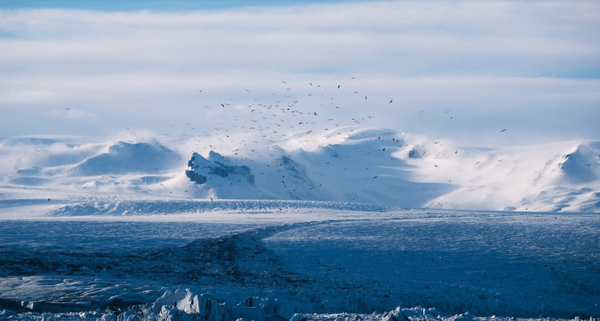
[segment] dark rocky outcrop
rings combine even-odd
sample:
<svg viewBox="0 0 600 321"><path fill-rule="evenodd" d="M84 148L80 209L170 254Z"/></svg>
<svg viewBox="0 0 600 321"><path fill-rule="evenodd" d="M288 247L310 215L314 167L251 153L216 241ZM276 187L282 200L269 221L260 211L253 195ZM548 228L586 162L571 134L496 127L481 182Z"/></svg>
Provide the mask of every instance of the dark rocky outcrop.
<svg viewBox="0 0 600 321"><path fill-rule="evenodd" d="M246 182L253 186L255 182L254 176L251 173L251 169L247 166L237 166L229 164L229 161L218 153L211 151L207 159L197 153L193 153L192 157L188 162L188 170L186 170L186 175L190 180L199 184L204 184L210 177L231 178L235 177L238 182Z"/></svg>

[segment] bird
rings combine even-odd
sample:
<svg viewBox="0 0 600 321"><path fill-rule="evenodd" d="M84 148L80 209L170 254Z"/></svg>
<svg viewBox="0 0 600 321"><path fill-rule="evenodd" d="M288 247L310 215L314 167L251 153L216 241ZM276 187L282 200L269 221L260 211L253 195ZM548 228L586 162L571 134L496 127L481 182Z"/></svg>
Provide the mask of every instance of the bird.
<svg viewBox="0 0 600 321"><path fill-rule="evenodd" d="M341 85L338 85L337 88L339 89Z"/></svg>
<svg viewBox="0 0 600 321"><path fill-rule="evenodd" d="M507 129L504 129L500 130L500 132L505 132L506 130Z"/></svg>
<svg viewBox="0 0 600 321"><path fill-rule="evenodd" d="M367 96L365 96L365 100L367 100Z"/></svg>
<svg viewBox="0 0 600 321"><path fill-rule="evenodd" d="M390 102L390 105L393 101L394 100L390 100L389 104Z"/></svg>

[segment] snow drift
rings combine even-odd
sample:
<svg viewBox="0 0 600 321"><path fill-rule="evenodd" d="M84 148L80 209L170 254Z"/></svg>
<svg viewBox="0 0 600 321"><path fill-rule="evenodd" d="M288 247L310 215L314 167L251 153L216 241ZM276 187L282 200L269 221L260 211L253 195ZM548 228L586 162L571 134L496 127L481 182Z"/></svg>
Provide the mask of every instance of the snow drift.
<svg viewBox="0 0 600 321"><path fill-rule="evenodd" d="M296 200L346 202L398 207L538 211L600 212L600 143L596 141L575 141L532 146L502 147L464 147L442 139L437 140L387 129L355 127L337 127L321 133L315 132L289 135L279 140L256 140L252 146L238 147L255 138L233 134L226 135L232 145L217 146L215 142L226 143L219 137L207 137L188 145L191 139L182 137L160 143L155 140L147 142L85 142L83 138L38 137L15 138L3 141L0 168L0 195L22 198L34 189L41 189L49 196L67 191L79 195L124 193L146 198L229 199Z"/></svg>
<svg viewBox="0 0 600 321"><path fill-rule="evenodd" d="M589 145L584 144L580 144L574 152L566 155L565 160L560 166L565 180L570 183L575 184L583 184L597 181L600 177L600 155L593 152Z"/></svg>
<svg viewBox="0 0 600 321"><path fill-rule="evenodd" d="M166 147L156 142L152 144L148 143L137 143L117 142L109 147L107 152L89 158L79 164L71 170L72 174L87 176L114 174L139 173L152 173L172 168L178 162L179 156Z"/></svg>

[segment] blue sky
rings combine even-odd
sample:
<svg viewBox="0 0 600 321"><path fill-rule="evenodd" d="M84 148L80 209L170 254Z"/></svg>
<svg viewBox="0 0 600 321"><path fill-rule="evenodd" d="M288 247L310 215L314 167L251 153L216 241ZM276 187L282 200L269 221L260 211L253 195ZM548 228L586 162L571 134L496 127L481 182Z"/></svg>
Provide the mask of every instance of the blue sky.
<svg viewBox="0 0 600 321"><path fill-rule="evenodd" d="M250 112L293 105L297 110L322 115L308 121L315 130L332 126L329 119L340 125L366 125L454 139L467 144L518 144L576 139L600 139L600 95L600 2L500 1L175 1L126 2L126 7L115 1L2 1L0 5L0 101L0 138L28 135L58 134L103 136L134 129L162 134L194 134L185 127L190 121L209 134L218 122L234 131L255 116ZM282 111L280 117L290 123L299 117Z"/></svg>
<svg viewBox="0 0 600 321"><path fill-rule="evenodd" d="M299 6L313 4L322 4L347 3L352 1L334 0L143 0L130 0L126 1L114 0L79 0L81 1L67 0L0 0L0 7L13 9L34 8L74 9L87 10L95 10L113 12L117 11L126 12L142 10L148 10L165 12L174 11L213 10L246 7L285 6Z"/></svg>

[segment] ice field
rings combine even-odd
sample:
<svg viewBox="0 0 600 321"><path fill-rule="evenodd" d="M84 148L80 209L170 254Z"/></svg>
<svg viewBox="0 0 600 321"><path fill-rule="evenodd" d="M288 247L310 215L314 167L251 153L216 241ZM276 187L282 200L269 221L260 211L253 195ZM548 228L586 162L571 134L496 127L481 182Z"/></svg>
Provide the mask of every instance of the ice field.
<svg viewBox="0 0 600 321"><path fill-rule="evenodd" d="M2 237L0 269L1 317L10 320L121 320L135 316L145 320L214 320L244 318L248 320L311 319L384 319L398 307L410 319L537 318L589 318L598 316L600 273L600 217L596 214L499 212L447 210L388 209L375 211L335 208L336 204L318 207L319 203L236 201L236 210L212 210L209 201L195 201L200 211L177 210L180 202L172 202L170 210L150 215L99 215L81 216L78 212L66 213L60 205L41 217L32 217L30 209L40 205L2 207L1 213L21 212L24 218L3 220L0 229ZM144 206L144 200L129 203Z"/></svg>

